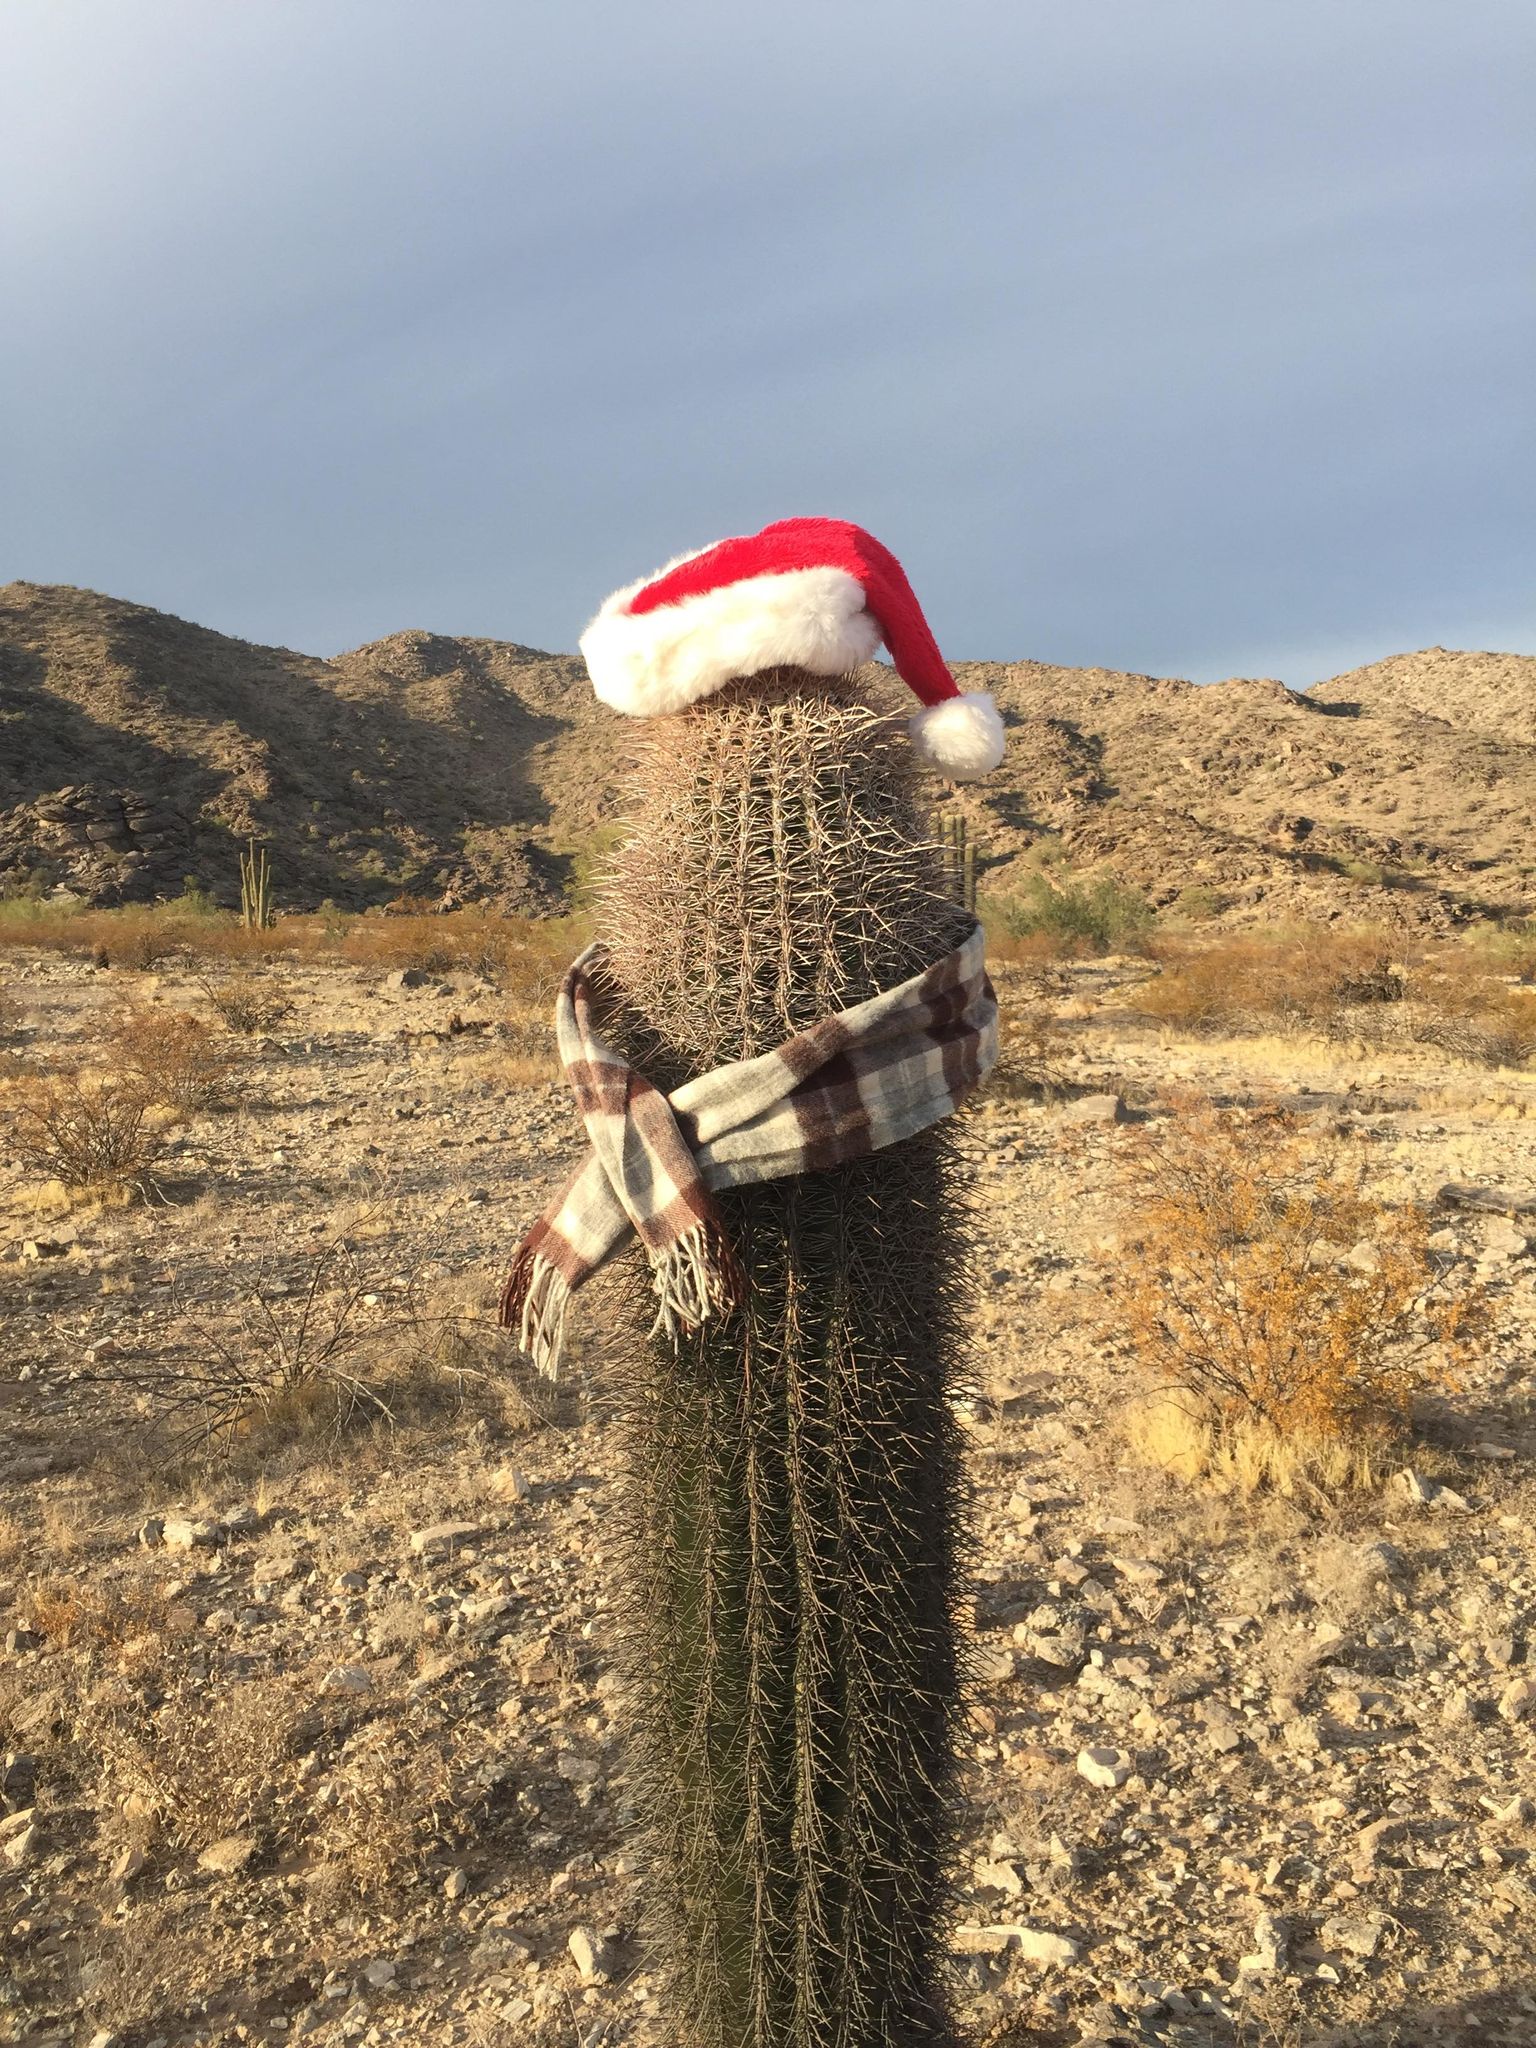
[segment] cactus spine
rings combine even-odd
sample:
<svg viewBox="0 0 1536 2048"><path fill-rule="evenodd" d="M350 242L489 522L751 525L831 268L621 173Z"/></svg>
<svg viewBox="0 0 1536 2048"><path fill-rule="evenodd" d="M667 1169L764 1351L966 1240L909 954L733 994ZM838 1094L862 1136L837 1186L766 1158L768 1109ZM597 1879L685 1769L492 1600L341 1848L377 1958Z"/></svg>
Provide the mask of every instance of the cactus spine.
<svg viewBox="0 0 1536 2048"><path fill-rule="evenodd" d="M655 1304L639 1271L626 1292L627 1631L638 1788L647 1813L659 1942L671 1970L674 2039L686 2048L934 2048L953 2041L939 1977L959 1656L954 1616L960 1464L949 1399L963 1302L962 1239L948 1136L942 1125L864 1161L721 1196L723 1218L750 1280L745 1309L672 1345L648 1336ZM721 693L681 717L650 722L625 846L599 911L616 978L633 1013L633 1053L663 1085L768 1047L818 1017L906 977L953 945L968 921L947 894L939 851L921 841L909 795L906 738L844 686L785 671Z"/></svg>

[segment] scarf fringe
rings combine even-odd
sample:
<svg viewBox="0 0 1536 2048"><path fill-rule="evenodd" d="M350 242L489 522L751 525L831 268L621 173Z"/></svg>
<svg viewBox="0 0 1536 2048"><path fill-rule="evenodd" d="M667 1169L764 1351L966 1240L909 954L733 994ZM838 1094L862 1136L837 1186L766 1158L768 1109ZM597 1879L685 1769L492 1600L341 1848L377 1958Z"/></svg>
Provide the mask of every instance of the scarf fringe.
<svg viewBox="0 0 1536 2048"><path fill-rule="evenodd" d="M554 1263L541 1253L524 1248L517 1254L502 1291L498 1309L498 1324L505 1328L517 1328L519 1348L545 1377L556 1380L563 1341L565 1320L571 1292L568 1282Z"/></svg>
<svg viewBox="0 0 1536 2048"><path fill-rule="evenodd" d="M741 1267L719 1227L710 1220L700 1220L654 1263L652 1286L658 1300L658 1311L652 1334L662 1333L675 1342L713 1317L724 1317L740 1306L745 1291L745 1277Z"/></svg>

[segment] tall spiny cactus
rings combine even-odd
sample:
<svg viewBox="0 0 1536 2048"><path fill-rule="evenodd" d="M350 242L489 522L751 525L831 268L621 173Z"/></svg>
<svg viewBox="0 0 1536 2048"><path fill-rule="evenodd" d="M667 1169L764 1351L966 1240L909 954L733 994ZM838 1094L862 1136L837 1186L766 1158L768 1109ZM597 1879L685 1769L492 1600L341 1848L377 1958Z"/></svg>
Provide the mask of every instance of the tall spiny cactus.
<svg viewBox="0 0 1536 2048"><path fill-rule="evenodd" d="M627 1630L638 1780L647 1812L660 1943L671 1969L674 2037L685 2048L931 2048L953 2041L939 1974L959 1656L955 1625L960 1469L950 1397L963 1301L963 1243L948 1136L941 1125L857 1163L719 1195L720 1212L750 1282L743 1310L674 1344L650 1335L655 1302L639 1269L627 1296ZM950 948L969 922L946 893L938 851L922 843L909 797L906 736L843 686L786 671L723 692L680 717L654 721L631 807L633 833L599 909L616 981L633 1013L631 1054L663 1085L767 1048L826 1013L906 978Z"/></svg>
<svg viewBox="0 0 1536 2048"><path fill-rule="evenodd" d="M242 925L247 929L264 929L276 924L276 912L272 902L270 868L265 847L259 848L252 838L239 858Z"/></svg>

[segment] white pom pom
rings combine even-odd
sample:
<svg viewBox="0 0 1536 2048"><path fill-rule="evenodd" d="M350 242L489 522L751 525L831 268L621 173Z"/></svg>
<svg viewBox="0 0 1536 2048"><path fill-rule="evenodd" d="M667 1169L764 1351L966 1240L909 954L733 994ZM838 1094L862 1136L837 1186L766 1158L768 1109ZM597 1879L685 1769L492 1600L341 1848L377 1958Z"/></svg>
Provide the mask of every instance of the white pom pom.
<svg viewBox="0 0 1536 2048"><path fill-rule="evenodd" d="M918 713L908 722L913 746L924 762L949 780L978 780L1000 764L1004 751L1004 727L991 695L974 691L949 698Z"/></svg>

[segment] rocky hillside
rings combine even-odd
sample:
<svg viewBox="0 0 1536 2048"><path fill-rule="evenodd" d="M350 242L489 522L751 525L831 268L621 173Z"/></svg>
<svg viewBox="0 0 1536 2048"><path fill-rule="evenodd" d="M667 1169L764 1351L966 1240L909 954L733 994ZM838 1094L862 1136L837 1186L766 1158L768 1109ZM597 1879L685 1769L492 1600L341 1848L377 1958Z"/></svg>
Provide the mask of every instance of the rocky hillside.
<svg viewBox="0 0 1536 2048"><path fill-rule="evenodd" d="M1436 650L1395 657L1298 693L1277 681L1236 679L1211 685L1029 663L967 666L966 685L993 689L1012 725L1005 787L967 792L962 799L993 855L1015 860L1043 827L1057 833L1077 865L1105 860L1163 904L1192 889L1240 922L1266 922L1276 916L1369 917L1390 913L1441 926L1481 914L1531 914L1536 901L1536 657Z"/></svg>
<svg viewBox="0 0 1536 2048"><path fill-rule="evenodd" d="M177 893L188 875L229 899L240 845L251 834L269 843L282 902L358 906L404 894L538 911L561 904L576 855L610 819L632 729L593 701L580 660L503 642L404 631L331 660L252 645L135 605L72 588L18 583L0 589L0 883L68 887L101 902ZM1009 763L987 786L958 793L984 854L986 885L1005 892L1045 838L1057 839L1076 866L1106 863L1162 906L1178 899L1242 923L1298 915L1357 919L1393 911L1438 926L1481 914L1536 913L1536 657L1432 650L1394 657L1298 694L1276 681L1187 682L1033 663L961 665L963 686L992 688L1011 724Z"/></svg>

